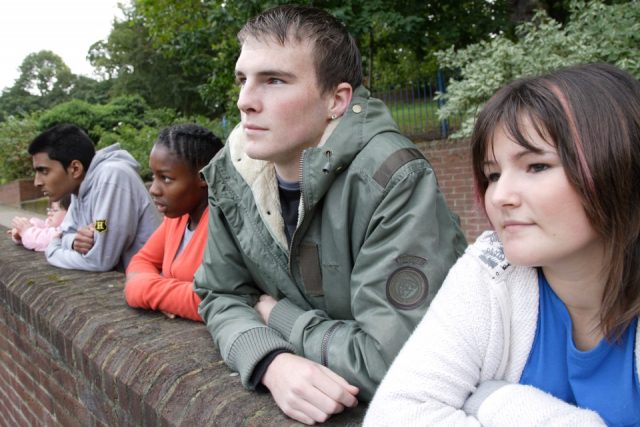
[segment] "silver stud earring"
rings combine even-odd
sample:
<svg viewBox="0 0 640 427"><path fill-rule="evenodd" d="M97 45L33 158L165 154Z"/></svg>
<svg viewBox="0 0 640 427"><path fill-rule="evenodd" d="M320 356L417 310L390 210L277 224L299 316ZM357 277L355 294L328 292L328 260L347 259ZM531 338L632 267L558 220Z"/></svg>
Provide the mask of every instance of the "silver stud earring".
<svg viewBox="0 0 640 427"><path fill-rule="evenodd" d="M331 120L335 120L337 117L337 115L336 114L332 114L331 116Z"/></svg>

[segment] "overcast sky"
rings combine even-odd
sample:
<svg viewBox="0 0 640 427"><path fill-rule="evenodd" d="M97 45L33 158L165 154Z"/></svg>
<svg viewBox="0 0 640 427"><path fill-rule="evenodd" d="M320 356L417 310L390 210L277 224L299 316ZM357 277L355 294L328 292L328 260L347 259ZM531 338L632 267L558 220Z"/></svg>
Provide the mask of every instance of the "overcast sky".
<svg viewBox="0 0 640 427"><path fill-rule="evenodd" d="M62 58L73 73L92 77L92 68L86 59L89 48L94 42L104 39L109 35L114 17L123 17L117 6L118 3L128 4L130 0L3 0L0 7L0 90L12 86L19 75L18 68L27 55L42 50L51 50Z"/></svg>

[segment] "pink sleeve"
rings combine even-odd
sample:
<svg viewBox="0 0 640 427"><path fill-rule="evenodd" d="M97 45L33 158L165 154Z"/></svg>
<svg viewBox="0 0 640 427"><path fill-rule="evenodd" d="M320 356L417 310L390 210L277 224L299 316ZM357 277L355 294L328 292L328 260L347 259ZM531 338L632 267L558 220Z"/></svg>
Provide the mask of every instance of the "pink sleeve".
<svg viewBox="0 0 640 427"><path fill-rule="evenodd" d="M47 247L51 240L60 234L60 229L57 227L47 227L44 221L36 218L31 218L29 222L33 225L22 233L21 238L22 244L25 248L37 251L44 251Z"/></svg>

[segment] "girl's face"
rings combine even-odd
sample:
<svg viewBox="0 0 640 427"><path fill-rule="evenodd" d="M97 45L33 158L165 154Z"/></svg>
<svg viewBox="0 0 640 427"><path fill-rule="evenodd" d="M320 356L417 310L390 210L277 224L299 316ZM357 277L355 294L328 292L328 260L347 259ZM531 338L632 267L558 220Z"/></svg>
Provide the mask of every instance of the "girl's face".
<svg viewBox="0 0 640 427"><path fill-rule="evenodd" d="M193 170L187 162L179 158L164 145L155 145L150 153L149 165L153 175L153 181L149 191L159 212L170 218L175 218L187 214L191 214L206 205L206 184L200 177L198 172Z"/></svg>
<svg viewBox="0 0 640 427"><path fill-rule="evenodd" d="M47 209L47 222L50 227L58 227L62 222L66 214L66 209L62 208L58 202L52 202L50 208Z"/></svg>
<svg viewBox="0 0 640 427"><path fill-rule="evenodd" d="M530 121L523 121L523 134L529 136L530 144L541 151L534 152L515 143L507 135L502 125L497 129L485 155L484 172L489 181L484 200L485 208L491 223L502 241L507 259L516 265L567 268L578 268L582 265L596 266L601 265L604 252L604 242L596 233L589 221L578 194L569 183L556 148L550 145L537 134Z"/></svg>

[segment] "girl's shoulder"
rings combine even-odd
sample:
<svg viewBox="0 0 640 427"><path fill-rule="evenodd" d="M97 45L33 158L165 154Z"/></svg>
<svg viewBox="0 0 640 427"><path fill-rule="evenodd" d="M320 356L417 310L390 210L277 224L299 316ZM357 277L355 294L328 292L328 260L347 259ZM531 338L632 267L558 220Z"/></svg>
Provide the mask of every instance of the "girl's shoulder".
<svg viewBox="0 0 640 427"><path fill-rule="evenodd" d="M505 255L504 248L495 231L484 231L472 245L468 246L464 254L457 262L455 268L458 272L458 278L462 274L477 286L485 289L488 285L493 291L498 290L502 292L507 289L509 294L520 293L530 294L532 285L536 283L537 272L535 268L511 264Z"/></svg>

